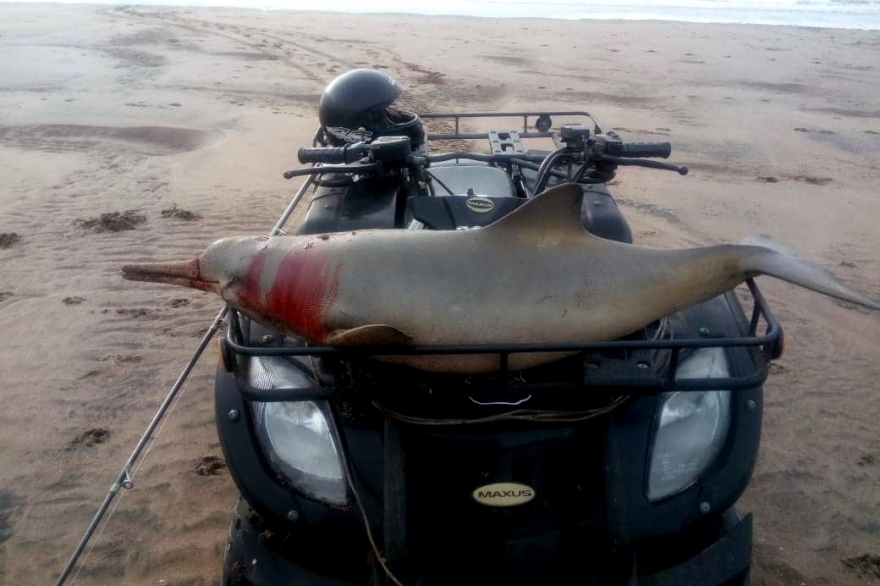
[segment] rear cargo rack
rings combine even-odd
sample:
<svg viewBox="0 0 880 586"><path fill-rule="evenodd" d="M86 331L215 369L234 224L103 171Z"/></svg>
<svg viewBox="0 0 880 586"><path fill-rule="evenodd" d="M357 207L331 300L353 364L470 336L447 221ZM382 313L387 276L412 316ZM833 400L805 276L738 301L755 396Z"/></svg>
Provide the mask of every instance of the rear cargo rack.
<svg viewBox="0 0 880 586"><path fill-rule="evenodd" d="M744 390L758 387L767 379L770 361L780 356L782 350L783 332L754 281L748 278L747 283L750 299L744 300L753 307L749 320L739 309L734 290L725 294L728 306L732 308L743 335L730 337L696 337L655 340L623 340L589 343L468 345L321 347L256 344L245 342L238 312L231 310L225 338L221 342L221 350L227 369L238 372L244 363L240 357L331 357L343 360L369 360L370 355L423 355L498 354L499 370L485 382L469 380L466 386L462 384L463 375L438 375L404 367L383 365L399 375L370 377L365 381L352 380L350 385L322 386L318 384L267 389L256 388L239 379L239 388L247 399L268 402L325 399L352 392L374 396L411 391L415 385L433 393L453 393L510 392L525 393L583 389L592 389L617 394L648 394L673 391ZM718 378L676 378L682 353L702 348L739 348L747 354L752 364L744 373ZM529 371L513 371L508 367L511 354L525 353L572 352L581 357L575 372L557 380L523 383L521 377L512 375ZM645 357L645 351L663 351L669 353L663 368L655 368ZM618 359L621 350L627 357ZM610 352L616 357L602 356Z"/></svg>
<svg viewBox="0 0 880 586"><path fill-rule="evenodd" d="M480 113L435 113L419 115L424 120L447 120L452 122L454 126L454 133L428 133L428 140L471 139L483 139L487 137L487 132L475 133L461 132L461 119L492 118L522 118L522 130L517 132L519 138L552 138L559 133L549 131L552 126L552 117L574 117L588 119L593 127L596 133L604 133L604 129L592 115L585 111L548 111L544 112L502 112ZM530 118L534 119L533 127L536 130L530 130Z"/></svg>

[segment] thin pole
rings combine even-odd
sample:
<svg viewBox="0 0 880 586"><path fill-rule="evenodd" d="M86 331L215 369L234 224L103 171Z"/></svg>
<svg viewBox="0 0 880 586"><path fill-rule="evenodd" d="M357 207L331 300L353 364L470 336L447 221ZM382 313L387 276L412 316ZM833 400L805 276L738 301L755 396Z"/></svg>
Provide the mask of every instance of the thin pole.
<svg viewBox="0 0 880 586"><path fill-rule="evenodd" d="M194 353L171 388L112 485L55 584L55 586L62 586L66 581L111 503L122 487L132 488L133 484L130 474L137 460L176 397L189 375L213 337L219 329L229 310L229 305L224 305L202 338ZM282 228L303 196L314 181L314 174L307 179L294 196L270 232L270 237L280 233Z"/></svg>
<svg viewBox="0 0 880 586"><path fill-rule="evenodd" d="M228 310L228 306L224 306L202 338L193 356L186 365L162 403L114 482L77 546L73 554L56 582L56 586L60 586L64 584L75 564L119 490L124 486L129 487L133 486L130 476L130 472L143 449L151 438L152 434L167 411L194 366L220 325Z"/></svg>

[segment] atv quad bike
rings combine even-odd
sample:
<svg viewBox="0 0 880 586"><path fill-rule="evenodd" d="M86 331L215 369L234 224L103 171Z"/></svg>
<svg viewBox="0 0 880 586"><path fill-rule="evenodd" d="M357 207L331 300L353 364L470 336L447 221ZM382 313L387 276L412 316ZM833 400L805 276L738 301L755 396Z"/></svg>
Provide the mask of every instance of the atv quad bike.
<svg viewBox="0 0 880 586"><path fill-rule="evenodd" d="M216 377L216 421L229 471L241 494L231 524L223 577L224 585L252 584L458 586L476 584L709 585L750 584L752 521L733 507L750 479L758 449L762 414L762 387L770 362L781 350L782 332L753 280L747 286L662 319L620 340L592 344L398 347L382 353L490 353L498 356L499 370L489 375L436 374L370 360L377 348L312 347L231 310ZM319 165L286 173L287 177L306 176L315 190L298 234L371 229L479 230L555 183L575 182L585 191L580 219L587 230L603 238L632 243L631 230L607 188L619 165L637 165L686 173L687 169L644 158L670 156L670 143L626 143L585 112L422 115L429 127L440 122L453 132L434 133L416 150L407 136L385 136L340 147L329 147L320 128L311 147L300 150L300 162ZM518 352L555 352L576 351L574 356L518 372L508 368L508 357ZM488 141L489 152L431 153L437 140ZM518 128L464 133L461 125L518 119ZM553 151L527 150L522 141L554 141Z"/></svg>

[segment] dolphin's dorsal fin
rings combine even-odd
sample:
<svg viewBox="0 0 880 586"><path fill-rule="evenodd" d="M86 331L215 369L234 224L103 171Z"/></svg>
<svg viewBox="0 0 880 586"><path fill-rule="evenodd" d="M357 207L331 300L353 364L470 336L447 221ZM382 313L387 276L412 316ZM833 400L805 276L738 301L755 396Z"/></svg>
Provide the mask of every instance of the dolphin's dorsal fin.
<svg viewBox="0 0 880 586"><path fill-rule="evenodd" d="M551 231L566 232L566 231L586 233L581 220L581 208L583 196L583 191L581 185L570 183L566 183L550 189L536 196L505 216L482 229L491 233L514 230L519 231L537 231L542 232Z"/></svg>

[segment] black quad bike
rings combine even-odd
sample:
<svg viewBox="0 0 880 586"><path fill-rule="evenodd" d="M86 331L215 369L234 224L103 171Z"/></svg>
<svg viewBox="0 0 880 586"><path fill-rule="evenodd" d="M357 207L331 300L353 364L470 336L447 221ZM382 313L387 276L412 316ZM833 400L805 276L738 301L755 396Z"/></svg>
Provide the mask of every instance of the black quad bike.
<svg viewBox="0 0 880 586"><path fill-rule="evenodd" d="M658 321L620 340L595 344L397 347L381 353L490 353L498 356L499 370L491 375L439 375L370 360L377 348L343 349L311 346L231 311L216 378L216 421L229 471L241 494L231 525L222 581L229 585L382 585L427 586L584 584L589 585L749 585L753 523L733 507L750 479L758 450L762 413L762 387L770 362L781 350L782 332L752 280L741 288ZM285 175L309 177L278 223L280 227L308 188L315 190L298 234L369 229L480 229L552 185L575 181L584 191L581 219L585 228L599 237L632 243L631 230L607 188L619 165L633 165L686 172L686 168L644 159L670 156L670 143L626 143L585 112L422 115L429 127L437 123L455 131L431 135L415 150L407 136L383 136L341 146L327 146L322 126L311 148L300 149L300 162L314 165ZM577 350L577 355L520 372L506 367L511 353ZM490 152L429 153L439 140L489 141ZM519 130L461 131L462 124L484 124L514 118ZM522 141L553 140L553 151L527 150ZM553 118L574 121L554 127Z"/></svg>

